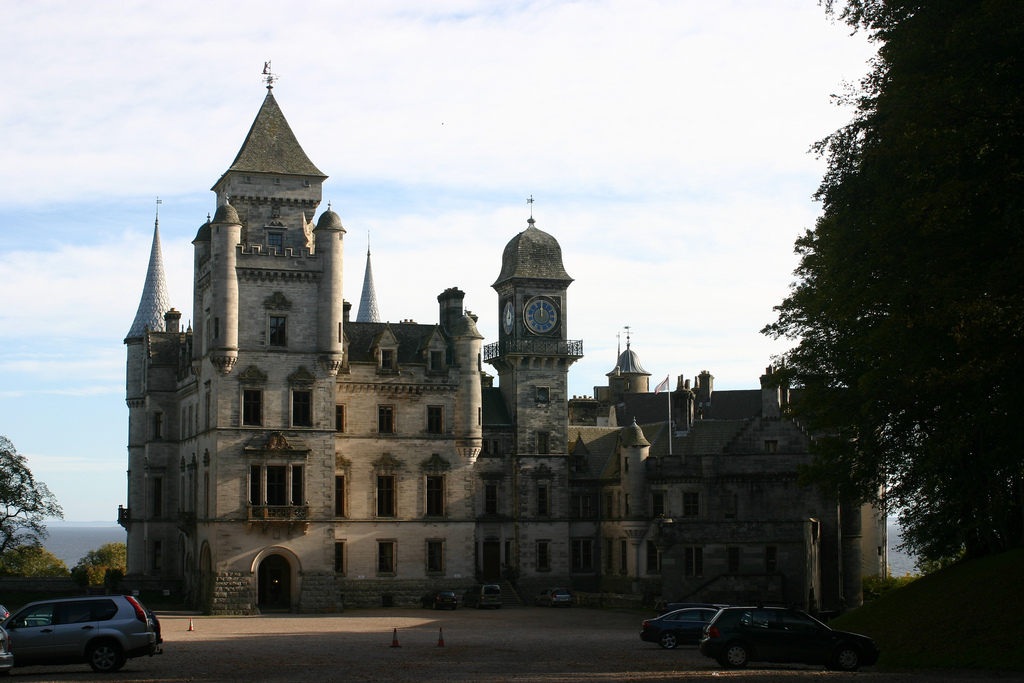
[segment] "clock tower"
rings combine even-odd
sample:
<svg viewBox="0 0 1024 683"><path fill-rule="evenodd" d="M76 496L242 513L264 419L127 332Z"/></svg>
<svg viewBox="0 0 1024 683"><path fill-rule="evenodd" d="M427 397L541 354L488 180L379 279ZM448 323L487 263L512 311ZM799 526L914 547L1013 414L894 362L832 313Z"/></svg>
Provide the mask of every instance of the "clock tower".
<svg viewBox="0 0 1024 683"><path fill-rule="evenodd" d="M536 228L531 216L527 229L514 237L505 247L500 275L492 286L497 292L501 324L498 341L485 347L484 360L496 368L501 391L515 423L515 452L519 454L562 455L567 454L567 374L569 366L582 356L582 340L568 340L566 290L572 280L563 268L560 246L554 237Z"/></svg>

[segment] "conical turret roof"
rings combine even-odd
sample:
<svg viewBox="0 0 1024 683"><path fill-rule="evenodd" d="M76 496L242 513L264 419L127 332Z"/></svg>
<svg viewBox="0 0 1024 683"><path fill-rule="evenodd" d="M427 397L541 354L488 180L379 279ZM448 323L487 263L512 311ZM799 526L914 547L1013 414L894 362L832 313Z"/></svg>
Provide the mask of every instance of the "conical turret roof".
<svg viewBox="0 0 1024 683"><path fill-rule="evenodd" d="M380 319L375 292L371 265L370 250L368 245L366 264L360 302L356 322L366 322L379 323Z"/></svg>
<svg viewBox="0 0 1024 683"><path fill-rule="evenodd" d="M165 313L170 309L169 299L162 260L162 254L159 236L158 219L155 224L150 257L144 288L136 315L127 338L142 337L147 328L152 331L164 331L164 317Z"/></svg>
<svg viewBox="0 0 1024 683"><path fill-rule="evenodd" d="M268 92L263 104L243 144L228 171L283 174L292 175L326 177L310 160L299 144L269 87Z"/></svg>

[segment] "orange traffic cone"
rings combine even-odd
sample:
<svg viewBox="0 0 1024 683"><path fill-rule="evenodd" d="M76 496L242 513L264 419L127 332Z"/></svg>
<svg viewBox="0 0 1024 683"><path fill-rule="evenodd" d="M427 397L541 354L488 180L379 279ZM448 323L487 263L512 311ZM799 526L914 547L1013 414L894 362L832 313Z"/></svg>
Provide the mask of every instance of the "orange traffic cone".
<svg viewBox="0 0 1024 683"><path fill-rule="evenodd" d="M437 647L444 647L445 645L443 637L443 628L439 627L439 637Z"/></svg>
<svg viewBox="0 0 1024 683"><path fill-rule="evenodd" d="M397 634L397 628L395 628L393 634L393 641L391 647L394 648L401 647L398 641Z"/></svg>
<svg viewBox="0 0 1024 683"><path fill-rule="evenodd" d="M190 631L194 631L195 630L192 617L190 619L189 628L186 630Z"/></svg>

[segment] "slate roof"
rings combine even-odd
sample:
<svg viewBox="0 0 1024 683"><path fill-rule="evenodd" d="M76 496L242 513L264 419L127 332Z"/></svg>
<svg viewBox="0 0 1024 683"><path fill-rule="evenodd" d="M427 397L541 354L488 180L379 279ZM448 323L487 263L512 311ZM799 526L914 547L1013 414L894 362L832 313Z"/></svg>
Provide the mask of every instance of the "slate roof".
<svg viewBox="0 0 1024 683"><path fill-rule="evenodd" d="M377 323L345 322L344 333L349 341L348 352L349 362L377 362L372 349L375 339L389 327L398 342L397 363L424 363L422 352L436 328L440 329L437 325L431 324L399 323ZM446 341L450 343L448 336L441 331Z"/></svg>
<svg viewBox="0 0 1024 683"><path fill-rule="evenodd" d="M607 427L570 426L567 434L570 453L574 458L581 443L584 449L586 462L585 472L574 472L571 476L577 477L607 478L619 476L617 456L620 428Z"/></svg>
<svg viewBox="0 0 1024 683"><path fill-rule="evenodd" d="M620 354L617 360L616 367L621 374L633 374L650 375L640 364L638 355L627 346L627 349ZM606 376L611 376L615 374L615 368L610 372Z"/></svg>
<svg viewBox="0 0 1024 683"><path fill-rule="evenodd" d="M751 390L736 390L714 391L711 396L711 404L704 414L705 419L718 420L750 419L761 414L761 389L753 389Z"/></svg>
<svg viewBox="0 0 1024 683"><path fill-rule="evenodd" d="M312 163L299 144L270 89L256 117L244 142L228 171L284 174L304 176L327 177Z"/></svg>
<svg viewBox="0 0 1024 683"><path fill-rule="evenodd" d="M500 388L494 387L484 387L482 390L482 415L483 425L487 427L513 427L513 421L502 394Z"/></svg>
<svg viewBox="0 0 1024 683"><path fill-rule="evenodd" d="M529 227L508 242L503 252L501 272L493 286L512 278L527 278L557 280L571 282L572 278L564 270L560 245L553 236L534 227L534 222L532 218L528 221Z"/></svg>
<svg viewBox="0 0 1024 683"><path fill-rule="evenodd" d="M164 315L170 308L169 297L162 260L158 221L155 224L150 256L145 283L136 315L126 338L135 338L143 336L147 328L152 331L163 331L165 327Z"/></svg>
<svg viewBox="0 0 1024 683"><path fill-rule="evenodd" d="M665 393L628 393L623 395L623 403L615 405L617 423L622 426L631 424L634 420L639 424L647 424L665 421L668 417L668 399Z"/></svg>

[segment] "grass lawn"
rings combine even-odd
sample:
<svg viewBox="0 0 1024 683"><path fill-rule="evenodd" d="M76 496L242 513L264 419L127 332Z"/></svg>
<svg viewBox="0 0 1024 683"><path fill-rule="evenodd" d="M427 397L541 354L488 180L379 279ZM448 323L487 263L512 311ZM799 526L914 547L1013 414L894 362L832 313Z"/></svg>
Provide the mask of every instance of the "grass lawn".
<svg viewBox="0 0 1024 683"><path fill-rule="evenodd" d="M967 668L1024 671L1024 550L1015 550L991 557L957 563L916 580L830 622L833 628L865 634L873 638L881 650L879 665L889 668Z"/></svg>

